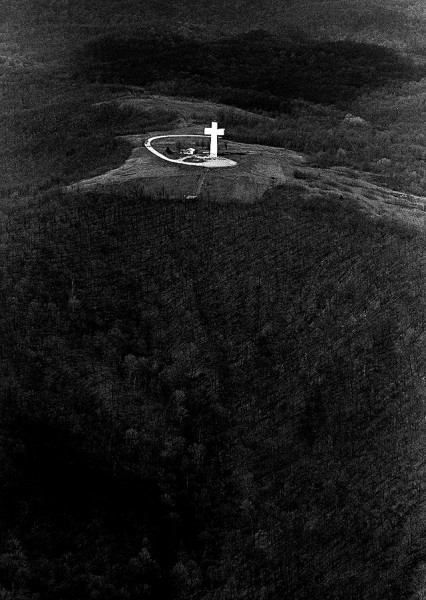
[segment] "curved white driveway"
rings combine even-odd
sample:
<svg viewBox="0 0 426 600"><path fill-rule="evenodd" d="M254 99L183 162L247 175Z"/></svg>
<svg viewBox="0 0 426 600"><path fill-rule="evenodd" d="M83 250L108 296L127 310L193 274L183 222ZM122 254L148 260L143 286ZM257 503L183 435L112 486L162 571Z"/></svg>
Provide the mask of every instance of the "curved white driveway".
<svg viewBox="0 0 426 600"><path fill-rule="evenodd" d="M191 156L184 157L179 159L172 159L165 156L161 153L153 148L151 144L152 140L167 138L196 137L209 137L201 134L183 134L179 135L174 134L170 135L153 136L144 143L144 145L148 150L162 159L172 163L190 166L193 167L204 167L211 168L235 166L237 163L229 159L219 157L215 159L210 159L208 158L204 161L199 163L187 162Z"/></svg>

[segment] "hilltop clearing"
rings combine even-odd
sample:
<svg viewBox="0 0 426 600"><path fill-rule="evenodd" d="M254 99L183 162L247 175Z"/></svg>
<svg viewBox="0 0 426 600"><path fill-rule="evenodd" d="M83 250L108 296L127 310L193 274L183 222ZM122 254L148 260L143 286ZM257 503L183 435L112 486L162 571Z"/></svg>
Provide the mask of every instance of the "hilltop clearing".
<svg viewBox="0 0 426 600"><path fill-rule="evenodd" d="M231 169L205 168L201 174L199 169L190 165L180 165L167 162L151 154L144 146L144 140L149 136L127 135L125 140L135 146L130 158L120 167L91 179L81 181L67 188L81 191L107 185L131 183L139 184L146 193L179 198L195 195L201 198L210 197L218 201L227 201L252 202L258 200L267 189L287 180L293 179L293 167L301 165L305 159L297 153L287 150L252 144L228 143L226 155L238 163ZM173 130L169 135L187 134L190 128L183 128L178 130ZM170 144L175 141L171 136Z"/></svg>
<svg viewBox="0 0 426 600"><path fill-rule="evenodd" d="M353 199L361 206L368 207L371 218L391 214L403 220L423 222L426 209L426 197L392 190L380 184L380 177L375 174L341 166L325 169L312 167L307 156L290 150L253 143L249 144L230 141L220 146L222 155L233 158L238 164L231 169L207 169L201 174L198 169L166 162L151 154L144 146L145 139L160 132L148 132L143 135L133 134L124 136L123 140L133 148L131 155L120 167L69 186L70 190L95 190L100 187L130 184L150 195L180 199L190 196L221 202L251 203L259 200L266 191L283 184L306 197L331 196L344 200ZM160 135L183 135L198 134L202 129L202 123L223 111L223 107L212 103L180 100L157 96L142 98L124 98L119 102L123 109L129 108L146 115L155 106L157 111L172 111L179 121L180 127L167 132L163 130ZM176 145L175 138L157 141L159 149ZM236 112L243 120L248 113L241 110ZM180 142L190 144L183 136Z"/></svg>

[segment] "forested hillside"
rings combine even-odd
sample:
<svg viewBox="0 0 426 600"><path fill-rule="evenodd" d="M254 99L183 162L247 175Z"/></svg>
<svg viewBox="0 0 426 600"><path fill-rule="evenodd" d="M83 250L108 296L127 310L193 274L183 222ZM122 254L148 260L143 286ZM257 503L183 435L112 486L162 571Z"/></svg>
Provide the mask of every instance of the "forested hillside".
<svg viewBox="0 0 426 600"><path fill-rule="evenodd" d="M110 35L94 39L83 46L79 52L76 73L91 81L106 83L121 83L145 86L158 82L162 83L162 91L171 91L183 95L208 98L217 93L218 101L250 108L269 110L286 110L284 99L293 98L319 103L343 105L366 91L391 83L421 78L425 71L394 51L375 45L341 41L317 43L288 42L263 31L252 31L246 34L205 42L178 34L144 31L136 38Z"/></svg>
<svg viewBox="0 0 426 600"><path fill-rule="evenodd" d="M426 253L423 228L374 214L346 195L307 197L295 188L281 186L253 205L154 199L132 194L49 195L2 220L1 330L2 334L1 388L2 432L0 583L4 598L77 599L196 598L202 599L279 598L404 599L423 586L424 528L424 425L425 313L424 280Z"/></svg>
<svg viewBox="0 0 426 600"><path fill-rule="evenodd" d="M205 39L224 34L233 34L261 28L291 39L299 39L303 35L317 39L349 39L356 41L376 43L421 54L425 53L424 38L426 27L425 12L422 0L324 0L320 1L286 0L278 3L267 0L236 0L232 3L221 0L181 0L177 2L167 2L163 0L146 0L142 3L138 0L69 0L65 1L43 0L23 2L19 0L2 0L0 7L1 21L29 29L34 36L40 30L53 34L62 31L70 41L94 31L100 32L121 30L134 31L148 25L174 26L183 33L192 32Z"/></svg>
<svg viewBox="0 0 426 600"><path fill-rule="evenodd" d="M425 11L418 0L295 1L149 0L0 0L0 383L0 599L9 600L421 600L426 597L425 462L426 275L425 206L426 186L426 146ZM155 169L153 154L144 163L144 136L156 132L200 132L209 121L218 119L239 165L222 177L194 175L185 188L184 174ZM107 179L98 189L91 179L121 165L133 152L142 177ZM71 185L84 179L92 182L92 193ZM132 134L140 141L133 147L125 136Z"/></svg>

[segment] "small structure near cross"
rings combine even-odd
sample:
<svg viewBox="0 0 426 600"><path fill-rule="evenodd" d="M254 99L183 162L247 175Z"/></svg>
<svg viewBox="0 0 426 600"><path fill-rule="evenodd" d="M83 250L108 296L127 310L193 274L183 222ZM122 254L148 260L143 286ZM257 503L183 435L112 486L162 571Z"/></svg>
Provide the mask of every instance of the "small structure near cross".
<svg viewBox="0 0 426 600"><path fill-rule="evenodd" d="M211 127L204 129L204 135L211 135L210 148L210 158L217 158L218 140L218 136L224 135L225 129L218 129L217 122L212 122Z"/></svg>

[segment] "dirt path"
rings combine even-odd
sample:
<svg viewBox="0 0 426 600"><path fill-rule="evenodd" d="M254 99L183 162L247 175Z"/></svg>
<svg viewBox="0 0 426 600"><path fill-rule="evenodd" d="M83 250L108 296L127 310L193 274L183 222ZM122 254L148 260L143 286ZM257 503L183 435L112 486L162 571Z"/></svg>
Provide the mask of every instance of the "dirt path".
<svg viewBox="0 0 426 600"><path fill-rule="evenodd" d="M150 137L145 143L145 148L160 158L166 161L182 165L186 165L190 167L219 168L236 166L237 164L235 161L221 157L210 159L208 158L203 160L203 162L192 162L192 156L187 156L177 159L172 159L166 156L154 148L153 148L152 143L154 140L163 139L189 137L199 137L206 138L207 136L200 134L171 134L169 135L165 135Z"/></svg>

